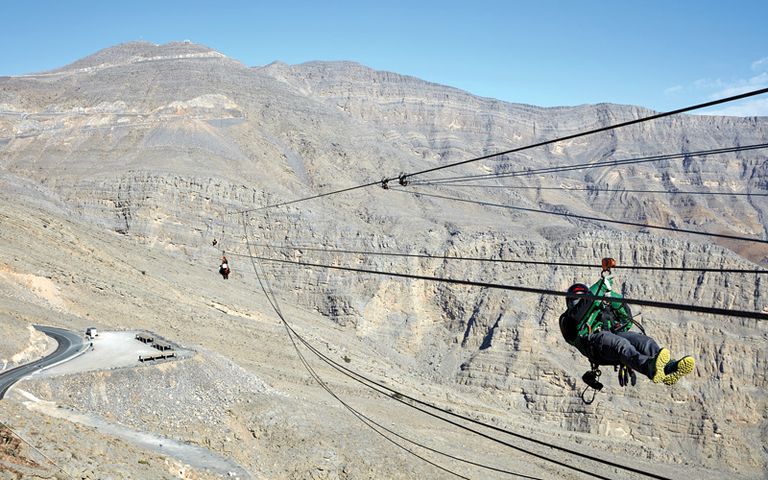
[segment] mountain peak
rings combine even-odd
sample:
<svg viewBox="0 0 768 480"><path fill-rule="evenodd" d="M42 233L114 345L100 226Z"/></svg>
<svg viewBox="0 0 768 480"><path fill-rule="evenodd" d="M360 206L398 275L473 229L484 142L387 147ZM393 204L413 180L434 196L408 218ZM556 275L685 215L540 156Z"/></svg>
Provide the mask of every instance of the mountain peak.
<svg viewBox="0 0 768 480"><path fill-rule="evenodd" d="M218 58L228 58L223 54L203 45L194 43L188 40L159 44L143 41L134 41L120 44L100 50L95 53L61 68L54 70L49 73L59 73L77 71L89 71L89 70L154 60L213 57Z"/></svg>

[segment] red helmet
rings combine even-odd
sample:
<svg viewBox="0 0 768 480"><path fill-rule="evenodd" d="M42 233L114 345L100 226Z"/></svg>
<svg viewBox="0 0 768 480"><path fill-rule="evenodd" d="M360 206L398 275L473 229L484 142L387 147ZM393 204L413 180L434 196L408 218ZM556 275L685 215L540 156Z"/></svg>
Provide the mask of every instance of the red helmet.
<svg viewBox="0 0 768 480"><path fill-rule="evenodd" d="M567 308L572 308L582 300L577 296L587 294L591 294L588 286L584 284L578 283L568 288L567 293L566 299L565 299Z"/></svg>

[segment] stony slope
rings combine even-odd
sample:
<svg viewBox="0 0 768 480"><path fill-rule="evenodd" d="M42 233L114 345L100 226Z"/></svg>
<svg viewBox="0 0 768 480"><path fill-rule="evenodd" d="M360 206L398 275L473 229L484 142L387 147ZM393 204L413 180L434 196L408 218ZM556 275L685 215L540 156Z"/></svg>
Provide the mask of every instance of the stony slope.
<svg viewBox="0 0 768 480"><path fill-rule="evenodd" d="M647 115L643 108L605 104L545 109L476 97L458 90L349 63L274 64L250 69L201 45L134 43L114 47L55 71L0 80L0 191L6 199L0 252L6 286L7 358L28 347L26 326L35 318L79 328L96 320L105 327L148 328L225 355L249 371L312 403L303 374L293 368L265 366L275 356L286 361L293 353L245 339L233 349L226 339L231 332L255 334L242 316L211 312L211 301L233 306L250 320L270 315L244 258L233 256L236 280L222 289L210 272L218 255L211 238L230 253L246 253L240 218L224 213L421 169ZM700 362L693 379L671 391L645 383L624 392L609 380L610 392L590 408L578 401L579 378L586 366L560 339L556 324L562 300L269 265L270 280L286 301L324 316L327 333L338 327L347 337L320 334L316 317L306 317L308 330L338 349L370 355L370 347L403 385L455 398L456 407L474 411L480 398L493 417L516 425L536 422L546 431L619 454L630 453L658 465L688 465L757 477L765 468L766 330L762 324L645 309L642 316L653 335L676 352L695 352ZM374 188L249 216L248 229L252 243L291 243L511 259L532 258L592 263L608 254L623 263L750 268L768 259L768 248L751 244L608 228L604 225L458 204ZM767 202L760 198L533 190L465 190L455 187L429 191L531 207L765 238ZM766 119L683 116L462 167L450 173L473 174L760 143L768 137ZM510 185L749 191L768 189L765 153L755 152L510 179ZM764 309L768 291L762 278L744 275L622 273L623 288L629 296L756 310ZM286 257L554 288L597 276L591 271L375 258L358 259L287 250ZM244 463L271 476L298 476L322 460L313 456L300 466L258 441L242 451ZM406 456L390 461L336 445L348 458L330 468L337 476L362 461L375 477L416 474ZM240 406L233 426L262 421L266 410L308 432L326 426L266 399L260 408ZM26 274L49 280L65 293L65 312L18 280ZM107 413L120 404L74 402L81 408ZM358 427L340 412L335 426L346 432ZM268 470L252 457L262 455L283 466ZM192 421L182 432L207 427ZM272 324L270 341L283 335ZM84 285L80 276L97 269ZM134 260L121 262L125 248ZM31 211L38 221L21 221Z"/></svg>

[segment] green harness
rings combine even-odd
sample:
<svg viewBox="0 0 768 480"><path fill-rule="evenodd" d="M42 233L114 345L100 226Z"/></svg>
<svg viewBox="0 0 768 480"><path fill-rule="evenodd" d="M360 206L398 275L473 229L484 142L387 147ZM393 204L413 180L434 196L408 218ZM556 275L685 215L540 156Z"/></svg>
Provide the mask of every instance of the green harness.
<svg viewBox="0 0 768 480"><path fill-rule="evenodd" d="M626 332L633 326L632 316L628 306L622 301L623 297L612 290L612 275L603 277L589 288L591 295L613 298L617 301L601 300L594 300L585 313L580 318L575 319L577 336L570 343L574 346L586 357L591 359L588 336L593 333L603 330L614 332Z"/></svg>
<svg viewBox="0 0 768 480"><path fill-rule="evenodd" d="M586 337L591 333L603 330L608 330L614 332L621 332L628 331L633 325L631 313L625 303L621 301L623 296L613 291L612 284L613 279L610 275L602 278L590 287L591 295L615 298L617 301L597 300L593 301L592 305L579 322L577 329L579 337Z"/></svg>

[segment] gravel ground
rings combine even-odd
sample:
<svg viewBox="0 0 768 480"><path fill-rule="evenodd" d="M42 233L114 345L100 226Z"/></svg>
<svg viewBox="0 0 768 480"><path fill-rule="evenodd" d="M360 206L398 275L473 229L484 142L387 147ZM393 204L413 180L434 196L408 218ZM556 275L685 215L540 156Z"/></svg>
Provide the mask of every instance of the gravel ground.
<svg viewBox="0 0 768 480"><path fill-rule="evenodd" d="M0 480L46 479L51 480L140 480L148 479L159 480L183 479L188 480L211 480L223 478L220 474L191 468L171 457L140 448L131 443L112 435L103 433L97 429L28 408L23 403L3 401L0 416L5 425L0 428Z"/></svg>

